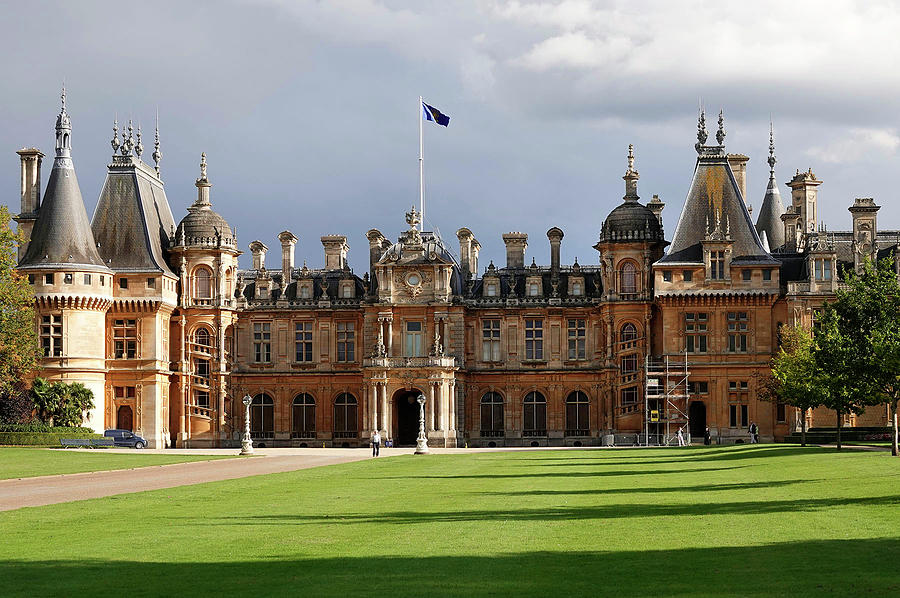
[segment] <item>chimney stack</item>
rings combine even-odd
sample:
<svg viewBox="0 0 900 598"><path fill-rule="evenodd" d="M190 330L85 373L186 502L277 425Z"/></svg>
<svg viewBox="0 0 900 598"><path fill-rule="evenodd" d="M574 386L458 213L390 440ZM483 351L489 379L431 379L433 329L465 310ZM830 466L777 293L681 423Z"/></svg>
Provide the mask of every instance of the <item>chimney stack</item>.
<svg viewBox="0 0 900 598"><path fill-rule="evenodd" d="M18 247L18 261L23 258L27 250L33 228L41 202L41 164L44 154L35 148L17 150L21 163L21 184L20 213L15 218L24 240Z"/></svg>
<svg viewBox="0 0 900 598"><path fill-rule="evenodd" d="M252 263L253 269L258 271L265 269L265 258L268 248L265 244L258 240L251 242L249 246L252 254Z"/></svg>
<svg viewBox="0 0 900 598"><path fill-rule="evenodd" d="M731 168L745 204L747 203L747 174L746 176L747 168L748 156L741 154L728 154L727 159Z"/></svg>
<svg viewBox="0 0 900 598"><path fill-rule="evenodd" d="M459 241L460 251L460 265L463 270L465 275L476 277L478 273L478 254L481 247L479 242L475 238L471 230L465 227L458 229L456 234Z"/></svg>
<svg viewBox="0 0 900 598"><path fill-rule="evenodd" d="M665 203L661 201L658 195L654 194L652 197L651 201L646 204L648 208L657 218L661 227L663 224L662 216L661 214L664 208Z"/></svg>
<svg viewBox="0 0 900 598"><path fill-rule="evenodd" d="M501 235L506 246L507 264L507 268L524 268L525 264L525 254L527 246L527 234L519 232L512 232Z"/></svg>
<svg viewBox="0 0 900 598"><path fill-rule="evenodd" d="M349 248L346 236L342 235L327 235L320 238L324 248L326 261L325 266L326 270L343 270L346 265L346 258Z"/></svg>
<svg viewBox="0 0 900 598"><path fill-rule="evenodd" d="M559 227L553 227L546 232L550 243L551 253L551 270L554 272L558 272L560 268L560 251L561 241L565 235Z"/></svg>
<svg viewBox="0 0 900 598"><path fill-rule="evenodd" d="M375 267L383 252L382 248L385 238L381 232L376 229L371 229L367 232L366 236L369 242L369 262L370 268L369 272L370 280L370 284L374 285L375 277ZM375 288L373 285L371 288Z"/></svg>
<svg viewBox="0 0 900 598"><path fill-rule="evenodd" d="M286 289L291 282L292 278L292 270L294 266L294 249L298 238L289 231L283 231L278 237L281 243L282 251L282 288Z"/></svg>

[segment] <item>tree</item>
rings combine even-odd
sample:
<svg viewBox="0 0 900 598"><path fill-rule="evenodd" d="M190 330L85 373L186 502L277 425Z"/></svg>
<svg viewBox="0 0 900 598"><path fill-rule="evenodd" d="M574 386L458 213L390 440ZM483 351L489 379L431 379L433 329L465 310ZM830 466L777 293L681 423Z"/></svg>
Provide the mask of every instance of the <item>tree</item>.
<svg viewBox="0 0 900 598"><path fill-rule="evenodd" d="M823 381L817 368L813 352L814 344L813 338L809 332L801 327L784 327L781 333L781 347L772 361L772 377L762 382L759 395L764 400L777 401L800 409L801 425L801 444L806 447L806 415L809 410L821 405L821 386Z"/></svg>
<svg viewBox="0 0 900 598"><path fill-rule="evenodd" d="M84 411L94 408L93 393L81 383L66 384L62 382L50 382L38 376L33 382L31 392L34 407L40 420L53 426L72 427L79 426L83 423Z"/></svg>
<svg viewBox="0 0 900 598"><path fill-rule="evenodd" d="M839 291L834 307L840 319L841 328L855 349L849 359L857 377L869 382L872 395L868 400L868 404L886 403L890 406L892 418L892 454L898 457L898 401L900 397L900 286L892 258L885 258L879 262L865 261L861 273L848 272L846 276L846 290Z"/></svg>
<svg viewBox="0 0 900 598"><path fill-rule="evenodd" d="M26 276L15 269L17 261L16 248L21 241L21 236L10 228L10 214L7 206L0 206L0 401L24 390L24 382L34 370L40 356L40 351L35 323L34 296Z"/></svg>

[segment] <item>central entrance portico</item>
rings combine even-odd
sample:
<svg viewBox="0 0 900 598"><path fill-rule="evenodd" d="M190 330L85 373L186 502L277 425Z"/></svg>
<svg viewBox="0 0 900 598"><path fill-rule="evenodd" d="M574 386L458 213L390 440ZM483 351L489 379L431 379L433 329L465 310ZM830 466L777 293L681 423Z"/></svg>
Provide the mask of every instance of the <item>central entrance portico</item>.
<svg viewBox="0 0 900 598"><path fill-rule="evenodd" d="M419 424L419 406L416 400L423 393L414 387L412 390L401 389L394 394L393 401L395 408L396 419L393 423L394 429L393 437L397 446L412 446L416 444Z"/></svg>

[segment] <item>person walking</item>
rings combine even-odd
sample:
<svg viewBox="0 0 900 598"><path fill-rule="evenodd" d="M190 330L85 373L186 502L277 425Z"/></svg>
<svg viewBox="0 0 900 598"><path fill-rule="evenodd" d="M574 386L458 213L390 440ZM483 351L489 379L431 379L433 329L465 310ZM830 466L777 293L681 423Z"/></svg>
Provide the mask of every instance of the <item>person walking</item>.
<svg viewBox="0 0 900 598"><path fill-rule="evenodd" d="M381 436L377 430L375 430L371 439L372 451L372 457L378 457L380 453Z"/></svg>
<svg viewBox="0 0 900 598"><path fill-rule="evenodd" d="M749 428L750 439L750 443L753 444L758 443L758 427L755 422L751 422Z"/></svg>
<svg viewBox="0 0 900 598"><path fill-rule="evenodd" d="M704 438L704 445L708 446L711 445L711 435L710 430L708 427L705 429Z"/></svg>
<svg viewBox="0 0 900 598"><path fill-rule="evenodd" d="M679 428L677 432L677 436L678 444L679 447L682 447L687 446L686 445L683 433L681 428Z"/></svg>

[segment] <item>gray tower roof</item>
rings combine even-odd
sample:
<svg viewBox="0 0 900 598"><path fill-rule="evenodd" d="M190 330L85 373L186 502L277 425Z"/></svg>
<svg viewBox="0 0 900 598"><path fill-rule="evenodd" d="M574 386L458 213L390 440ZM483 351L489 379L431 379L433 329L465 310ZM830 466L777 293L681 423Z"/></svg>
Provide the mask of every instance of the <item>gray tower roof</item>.
<svg viewBox="0 0 900 598"><path fill-rule="evenodd" d="M774 171L775 162L773 132L770 124L770 138L768 163L770 167L770 176L765 197L760 210L756 225L756 230L761 236L765 232L769 246L773 250L783 246L785 242L783 224L781 219L784 209Z"/></svg>
<svg viewBox="0 0 900 598"><path fill-rule="evenodd" d="M63 91L62 109L56 124L56 157L32 233L27 252L19 264L19 268L40 268L60 270L98 270L107 271L95 245L71 157L71 122L65 106L65 91Z"/></svg>
<svg viewBox="0 0 900 598"><path fill-rule="evenodd" d="M733 240L733 260L775 261L765 249L754 226L726 155L723 143L725 135L720 114L720 126L717 136L718 146L705 146L706 135L705 121L701 120L702 131L697 135L700 141L696 146L698 157L691 185L675 231L670 250L659 262L679 262L702 263L702 241L706 238L708 228L715 228L718 222L723 230L728 229Z"/></svg>
<svg viewBox="0 0 900 598"><path fill-rule="evenodd" d="M166 252L169 244L169 235L174 232L174 221L161 180L156 171L131 154L130 134L120 147L115 139L114 149L121 148L121 155L114 155L91 223L91 228L99 246L99 253L113 271L172 273L166 261Z"/></svg>

